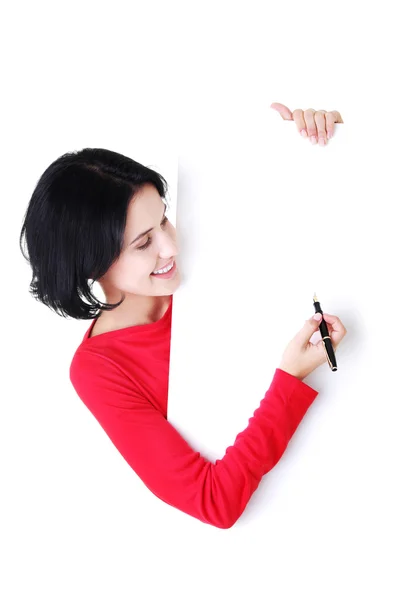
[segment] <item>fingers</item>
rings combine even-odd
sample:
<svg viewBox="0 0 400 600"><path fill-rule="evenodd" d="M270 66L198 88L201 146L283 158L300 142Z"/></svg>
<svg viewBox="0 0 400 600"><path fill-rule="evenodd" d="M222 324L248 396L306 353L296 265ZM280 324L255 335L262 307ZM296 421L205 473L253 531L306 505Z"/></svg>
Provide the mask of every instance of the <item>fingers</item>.
<svg viewBox="0 0 400 600"><path fill-rule="evenodd" d="M272 103L270 107L278 112L284 120L293 120L292 118L292 114L289 108L284 105L280 103Z"/></svg>
<svg viewBox="0 0 400 600"><path fill-rule="evenodd" d="M335 119L334 112L330 112L325 115L326 122L327 138L330 139L333 137Z"/></svg>
<svg viewBox="0 0 400 600"><path fill-rule="evenodd" d="M307 347L308 344L311 337L318 329L321 322L314 319L314 314L312 317L306 320L301 330L299 330L293 339L303 348Z"/></svg>
<svg viewBox="0 0 400 600"><path fill-rule="evenodd" d="M334 117L335 121L333 122L339 123L343 123L342 117L338 111L331 111L331 113Z"/></svg>
<svg viewBox="0 0 400 600"><path fill-rule="evenodd" d="M323 312L323 317L326 322L332 325L332 326L334 330L338 330L341 327L345 328L344 327L341 321L337 316L329 314L325 312Z"/></svg>
<svg viewBox="0 0 400 600"><path fill-rule="evenodd" d="M316 139L317 135L317 129L314 117L315 110L313 109L307 109L304 113L304 117L307 128L307 130L308 136L312 144L316 144L317 143Z"/></svg>
<svg viewBox="0 0 400 600"><path fill-rule="evenodd" d="M328 314L324 312L323 317L326 322L328 326L329 333L334 347L336 347L339 343L344 337L346 335L347 331L340 319L337 316Z"/></svg>
<svg viewBox="0 0 400 600"><path fill-rule="evenodd" d="M318 138L318 142L320 146L324 146L327 142L327 138L326 123L325 119L326 111L318 111L314 113L314 118L317 129Z"/></svg>
<svg viewBox="0 0 400 600"><path fill-rule="evenodd" d="M308 137L313 145L319 143L320 147L326 145L328 140L333 137L335 123L343 123L342 117L338 111L332 111L328 112L324 110L315 111L315 110L311 108L304 111L300 109L295 109L292 114L295 123L300 134L304 137Z"/></svg>
<svg viewBox="0 0 400 600"><path fill-rule="evenodd" d="M297 109L292 113L293 119L301 136L307 138L308 134L306 128L305 120L304 119L303 112L301 109Z"/></svg>

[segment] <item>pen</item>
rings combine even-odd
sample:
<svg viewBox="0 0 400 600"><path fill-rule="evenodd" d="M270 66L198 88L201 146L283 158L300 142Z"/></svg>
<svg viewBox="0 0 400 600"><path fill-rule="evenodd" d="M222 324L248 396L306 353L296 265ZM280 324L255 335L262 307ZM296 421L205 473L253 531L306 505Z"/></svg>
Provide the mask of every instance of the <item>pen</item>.
<svg viewBox="0 0 400 600"><path fill-rule="evenodd" d="M324 346L328 362L330 367L332 371L337 371L337 365L332 343L328 330L327 325L323 317L323 312L320 305L315 292L314 295L313 302L316 314L318 312L322 315L322 319L319 328Z"/></svg>

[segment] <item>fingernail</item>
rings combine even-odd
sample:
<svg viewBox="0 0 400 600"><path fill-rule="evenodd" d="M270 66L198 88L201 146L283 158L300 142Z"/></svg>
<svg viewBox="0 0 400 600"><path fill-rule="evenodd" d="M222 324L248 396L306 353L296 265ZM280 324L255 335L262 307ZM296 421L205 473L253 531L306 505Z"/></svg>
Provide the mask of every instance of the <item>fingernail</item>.
<svg viewBox="0 0 400 600"><path fill-rule="evenodd" d="M333 137L333 134L329 131L327 135L327 138L330 139Z"/></svg>
<svg viewBox="0 0 400 600"><path fill-rule="evenodd" d="M323 137L320 137L319 140L319 144L320 146L324 146L325 145L325 141Z"/></svg>
<svg viewBox="0 0 400 600"><path fill-rule="evenodd" d="M313 145L317 144L317 141L315 136L312 136L311 139L311 144L313 144Z"/></svg>
<svg viewBox="0 0 400 600"><path fill-rule="evenodd" d="M318 321L319 320L323 317L322 316L320 313L316 313L313 318Z"/></svg>
<svg viewBox="0 0 400 600"><path fill-rule="evenodd" d="M307 138L308 136L306 130L302 129L304 130L301 130L301 134L303 138Z"/></svg>

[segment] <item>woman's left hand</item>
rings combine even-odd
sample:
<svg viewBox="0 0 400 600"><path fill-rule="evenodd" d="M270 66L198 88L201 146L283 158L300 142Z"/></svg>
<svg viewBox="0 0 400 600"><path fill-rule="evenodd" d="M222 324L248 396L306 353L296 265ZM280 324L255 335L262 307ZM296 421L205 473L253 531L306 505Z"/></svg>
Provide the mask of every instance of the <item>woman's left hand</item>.
<svg viewBox="0 0 400 600"><path fill-rule="evenodd" d="M304 137L310 139L312 144L317 144L317 138L320 146L327 144L327 139L333 138L334 126L335 123L343 123L342 117L338 111L332 111L328 112L324 110L316 111L313 109L308 109L304 111L301 109L297 109L292 112L284 105L280 103L272 103L270 108L277 110L284 120L294 120L300 134Z"/></svg>

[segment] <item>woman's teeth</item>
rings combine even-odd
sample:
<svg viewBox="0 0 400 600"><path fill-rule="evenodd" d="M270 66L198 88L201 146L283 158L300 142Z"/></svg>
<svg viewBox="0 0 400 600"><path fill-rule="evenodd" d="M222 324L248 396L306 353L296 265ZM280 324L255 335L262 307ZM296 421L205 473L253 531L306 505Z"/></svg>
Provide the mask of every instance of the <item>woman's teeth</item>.
<svg viewBox="0 0 400 600"><path fill-rule="evenodd" d="M153 274L158 274L165 273L169 271L173 268L174 262L173 260L170 265L163 269L157 271L153 271Z"/></svg>

